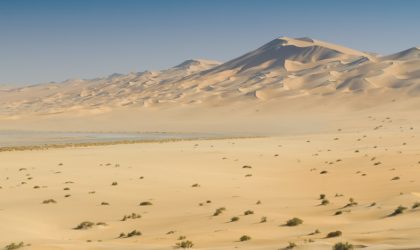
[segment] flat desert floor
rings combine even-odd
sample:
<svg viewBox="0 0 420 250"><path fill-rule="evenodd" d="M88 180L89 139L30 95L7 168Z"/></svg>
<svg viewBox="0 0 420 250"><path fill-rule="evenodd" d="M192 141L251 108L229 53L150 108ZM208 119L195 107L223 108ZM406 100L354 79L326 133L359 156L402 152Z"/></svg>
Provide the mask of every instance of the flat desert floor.
<svg viewBox="0 0 420 250"><path fill-rule="evenodd" d="M364 126L353 129L336 127L324 132L260 138L188 141L55 149L39 151L0 152L0 247L23 241L28 249L48 250L63 249L173 249L177 243L191 241L196 249L285 249L291 241L300 249L330 249L336 242L347 242L364 249L420 249L420 164L420 139L415 125L385 117L363 117ZM304 222L295 226L287 226L286 221L297 217ZM249 236L250 240L240 241L243 235Z"/></svg>

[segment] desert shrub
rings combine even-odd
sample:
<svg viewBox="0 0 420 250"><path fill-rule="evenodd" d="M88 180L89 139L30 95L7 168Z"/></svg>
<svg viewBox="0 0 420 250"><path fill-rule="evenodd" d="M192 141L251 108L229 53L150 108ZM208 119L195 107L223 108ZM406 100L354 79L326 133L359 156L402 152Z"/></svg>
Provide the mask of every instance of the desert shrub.
<svg viewBox="0 0 420 250"><path fill-rule="evenodd" d="M388 216L395 216L403 213L407 208L402 206L400 206L396 208L393 213L392 213Z"/></svg>
<svg viewBox="0 0 420 250"><path fill-rule="evenodd" d="M142 235L140 231L134 230L130 232L126 235L126 238L137 236L141 236Z"/></svg>
<svg viewBox="0 0 420 250"><path fill-rule="evenodd" d="M176 247L179 248L192 248L194 244L193 245L192 241L187 240L185 241L184 241L176 243Z"/></svg>
<svg viewBox="0 0 420 250"><path fill-rule="evenodd" d="M83 221L85 222L82 222L77 226L73 229L78 230L82 230L89 229L95 225L93 222L87 221Z"/></svg>
<svg viewBox="0 0 420 250"><path fill-rule="evenodd" d="M297 247L297 245L293 242L289 242L288 246L284 249L293 249Z"/></svg>
<svg viewBox="0 0 420 250"><path fill-rule="evenodd" d="M247 235L242 235L244 236L241 236L239 240L242 241L247 241L251 239L251 237Z"/></svg>
<svg viewBox="0 0 420 250"><path fill-rule="evenodd" d="M263 216L262 218L261 216L260 223L264 223L267 222L267 217Z"/></svg>
<svg viewBox="0 0 420 250"><path fill-rule="evenodd" d="M350 198L349 201L350 202L343 207L350 207L358 205L358 203L352 198Z"/></svg>
<svg viewBox="0 0 420 250"><path fill-rule="evenodd" d="M152 203L148 201L143 201L145 202L142 202L138 205L143 206L148 206L152 205Z"/></svg>
<svg viewBox="0 0 420 250"><path fill-rule="evenodd" d="M321 201L321 205L328 205L330 203L328 199L324 199Z"/></svg>
<svg viewBox="0 0 420 250"><path fill-rule="evenodd" d="M233 222L240 220L239 219L239 217L235 217L237 216L233 217L232 217L230 221Z"/></svg>
<svg viewBox="0 0 420 250"><path fill-rule="evenodd" d="M115 186L119 184L116 182L112 182L112 184L110 185Z"/></svg>
<svg viewBox="0 0 420 250"><path fill-rule="evenodd" d="M42 203L44 204L55 203L57 202L53 199L48 199L46 201L45 199Z"/></svg>
<svg viewBox="0 0 420 250"><path fill-rule="evenodd" d="M101 202L101 205L105 205L105 206L110 204L107 202Z"/></svg>
<svg viewBox="0 0 420 250"><path fill-rule="evenodd" d="M3 248L6 250L12 250L21 248L25 246L24 242L19 242L21 243L12 243L8 245L7 245Z"/></svg>
<svg viewBox="0 0 420 250"><path fill-rule="evenodd" d="M420 207L420 202L415 202L412 207L412 209L416 209L416 208Z"/></svg>
<svg viewBox="0 0 420 250"><path fill-rule="evenodd" d="M106 226L108 225L104 222L97 222L96 225L99 226Z"/></svg>
<svg viewBox="0 0 420 250"><path fill-rule="evenodd" d="M124 217L120 220L122 221L126 221L128 219L138 219L142 217L140 214L132 213L128 215L124 215Z"/></svg>
<svg viewBox="0 0 420 250"><path fill-rule="evenodd" d="M197 183L196 183L191 186L193 187L199 187L201 186Z"/></svg>
<svg viewBox="0 0 420 250"><path fill-rule="evenodd" d="M326 198L326 195L324 194L320 194L319 199L322 200Z"/></svg>
<svg viewBox="0 0 420 250"><path fill-rule="evenodd" d="M216 210L213 214L213 216L217 216L221 214L222 212L226 210L226 208L225 207L221 207L217 209Z"/></svg>
<svg viewBox="0 0 420 250"><path fill-rule="evenodd" d="M241 168L247 169L251 169L252 167L248 165L245 165Z"/></svg>
<svg viewBox="0 0 420 250"><path fill-rule="evenodd" d="M293 218L289 220L286 222L286 226L295 226L299 225L303 223L303 220L299 219L301 218L294 217L296 218Z"/></svg>
<svg viewBox="0 0 420 250"><path fill-rule="evenodd" d="M327 238L329 238L338 237L342 235L342 232L340 231L332 231L334 232L329 232L326 237Z"/></svg>
<svg viewBox="0 0 420 250"><path fill-rule="evenodd" d="M336 243L332 248L334 250L352 250L354 249L353 245L347 242L346 243L338 242L340 243Z"/></svg>
<svg viewBox="0 0 420 250"><path fill-rule="evenodd" d="M327 174L329 172L325 170L324 170L319 173L321 174Z"/></svg>
<svg viewBox="0 0 420 250"><path fill-rule="evenodd" d="M250 215L255 213L251 210L248 210L244 212L244 215Z"/></svg>
<svg viewBox="0 0 420 250"><path fill-rule="evenodd" d="M186 236L180 236L179 235L178 240L182 240L186 239Z"/></svg>

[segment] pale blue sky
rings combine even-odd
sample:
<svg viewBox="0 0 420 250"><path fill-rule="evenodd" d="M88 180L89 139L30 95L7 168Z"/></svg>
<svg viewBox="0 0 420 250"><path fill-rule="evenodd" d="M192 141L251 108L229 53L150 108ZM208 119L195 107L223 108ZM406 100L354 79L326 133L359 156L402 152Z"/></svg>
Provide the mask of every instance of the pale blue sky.
<svg viewBox="0 0 420 250"><path fill-rule="evenodd" d="M307 36L361 50L386 54L420 45L420 1L400 0L319 1L223 0L153 0L147 1L135 0L0 0L0 84L29 84L53 81L60 81L70 78L91 78L133 71L153 70L168 68L190 58L202 58L226 61L258 47L279 36L301 37Z"/></svg>

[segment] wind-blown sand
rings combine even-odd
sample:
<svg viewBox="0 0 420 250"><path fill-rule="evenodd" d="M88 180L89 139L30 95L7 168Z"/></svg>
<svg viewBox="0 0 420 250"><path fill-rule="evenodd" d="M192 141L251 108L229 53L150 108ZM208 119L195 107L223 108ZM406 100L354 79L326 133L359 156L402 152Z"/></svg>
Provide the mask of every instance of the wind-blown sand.
<svg viewBox="0 0 420 250"><path fill-rule="evenodd" d="M84 148L53 149L42 151L0 152L0 198L0 246L21 241L31 245L28 249L171 249L178 243L189 239L197 249L283 249L292 241L301 249L330 249L335 242L349 242L356 246L365 246L369 249L420 249L419 208L411 208L416 202L420 202L420 163L418 129L419 123L416 119L377 115L352 117L353 122L337 123L323 130L264 138L214 140L103 146ZM107 223L83 230L73 229L84 221ZM302 218L303 224L292 227L284 226L285 222L294 217ZM120 233L128 233L136 229L143 235L119 239ZM327 233L339 230L343 233L340 237L326 238ZM390 216L399 205L408 208L401 214ZM141 218L120 220L131 213L141 214ZM321 205L320 194L325 194L329 204ZM252 240L240 242L239 237L249 235ZM217 216L212 215L220 207L227 209ZM138 206L145 201L152 202L151 206ZM56 203L42 204L52 198ZM254 211L249 215L243 215L246 210ZM239 217L238 221L230 222L232 217ZM177 240L184 235L185 240ZM101 205L104 201L110 205ZM260 222L266 216L266 222Z"/></svg>

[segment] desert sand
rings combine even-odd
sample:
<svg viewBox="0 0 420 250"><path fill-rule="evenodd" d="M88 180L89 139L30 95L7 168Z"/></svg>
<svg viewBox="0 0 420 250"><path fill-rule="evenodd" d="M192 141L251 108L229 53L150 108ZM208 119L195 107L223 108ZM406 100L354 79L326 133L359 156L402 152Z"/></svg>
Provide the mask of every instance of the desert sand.
<svg viewBox="0 0 420 250"><path fill-rule="evenodd" d="M1 165L0 240L1 245L22 241L30 245L27 249L171 249L179 242L190 240L196 249L283 249L293 242L300 249L330 249L336 242L346 242L369 249L420 249L418 209L415 204L420 201L420 167L418 121L396 117L365 115L350 123L332 125L326 130L261 138L189 141L71 148L30 151L2 152L0 156ZM300 226L285 226L286 221L295 217L304 221ZM101 223L86 229L74 230L83 221ZM141 232L140 236L118 238L122 232L126 234L134 230ZM133 213L142 217L122 221L123 217ZM343 233L337 237L326 238L327 234L336 231ZM401 214L392 215L399 206L405 207ZM247 241L238 241L243 234L252 237ZM218 216L213 215L218 208L225 208ZM56 203L42 204L52 198ZM151 205L139 206L143 202L150 202Z"/></svg>
<svg viewBox="0 0 420 250"><path fill-rule="evenodd" d="M166 70L114 75L90 80L73 80L0 90L0 130L58 131L214 133L224 135L222 139L103 145L0 152L0 246L22 242L25 249L45 250L80 249L169 249L190 242L198 249L328 249L338 242L348 242L357 248L376 249L420 249L420 144L418 130L420 126L419 98L420 70L420 50L416 48L385 56L362 52L308 38L292 38L282 37L244 55L224 63L205 60L190 60Z"/></svg>

